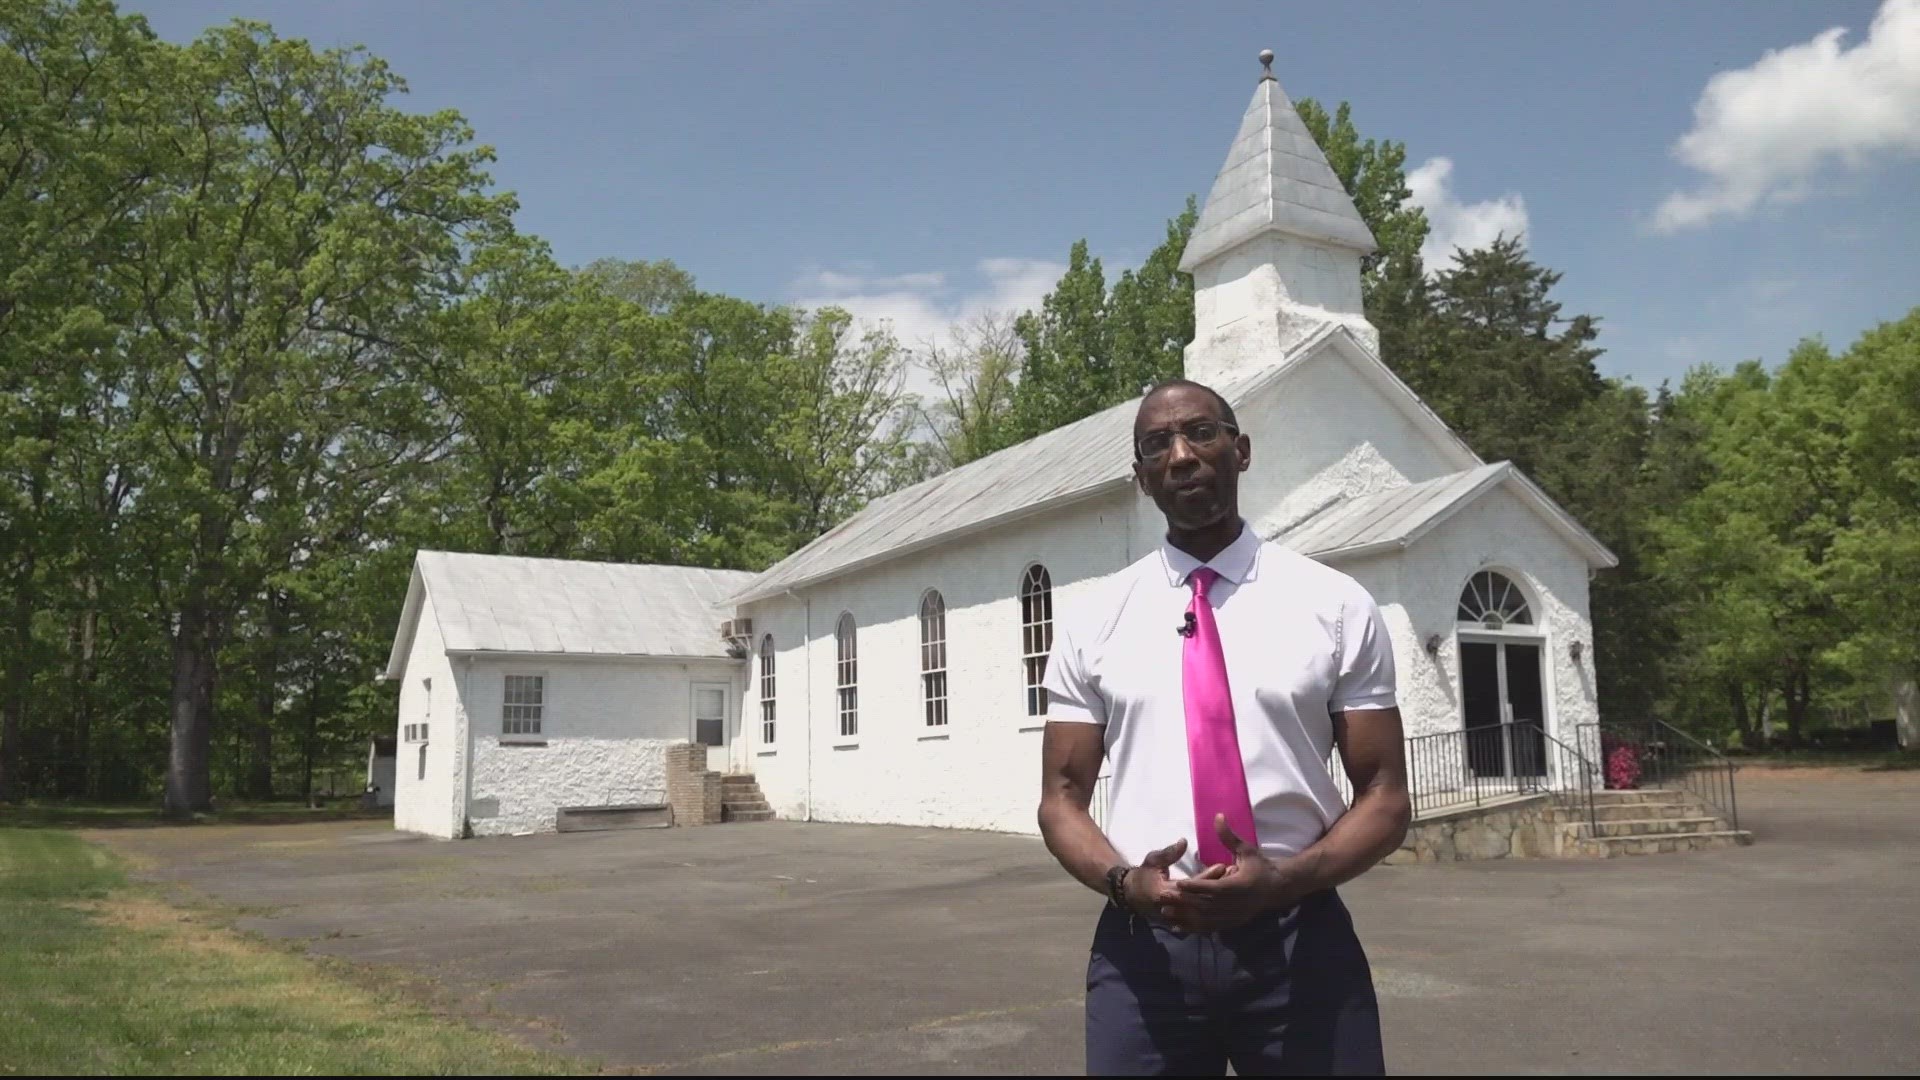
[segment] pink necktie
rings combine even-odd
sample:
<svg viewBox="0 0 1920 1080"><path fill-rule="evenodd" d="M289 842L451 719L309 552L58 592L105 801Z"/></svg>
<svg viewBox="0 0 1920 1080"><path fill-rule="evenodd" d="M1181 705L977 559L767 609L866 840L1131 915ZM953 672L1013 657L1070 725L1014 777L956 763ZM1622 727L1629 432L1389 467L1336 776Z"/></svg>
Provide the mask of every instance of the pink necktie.
<svg viewBox="0 0 1920 1080"><path fill-rule="evenodd" d="M1232 864L1235 858L1220 840L1214 826L1214 815L1223 813L1234 832L1245 841L1257 843L1243 760L1239 749L1232 701L1221 641L1207 591L1220 574L1205 565L1192 572L1189 579L1194 593L1188 609L1196 631L1185 639L1183 662L1183 691L1199 857L1202 865Z"/></svg>

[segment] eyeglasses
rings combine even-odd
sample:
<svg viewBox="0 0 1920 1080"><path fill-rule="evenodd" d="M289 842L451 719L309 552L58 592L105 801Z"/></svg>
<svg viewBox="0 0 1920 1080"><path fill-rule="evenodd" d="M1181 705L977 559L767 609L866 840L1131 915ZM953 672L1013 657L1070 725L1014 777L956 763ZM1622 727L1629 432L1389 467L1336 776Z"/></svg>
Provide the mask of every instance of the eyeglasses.
<svg viewBox="0 0 1920 1080"><path fill-rule="evenodd" d="M1158 459L1171 451L1176 433L1184 438L1191 448L1200 449L1211 447L1224 438L1232 438L1238 434L1237 427L1224 421L1209 419L1200 419L1188 423L1178 428L1153 431L1139 437L1135 442L1136 453L1143 459Z"/></svg>

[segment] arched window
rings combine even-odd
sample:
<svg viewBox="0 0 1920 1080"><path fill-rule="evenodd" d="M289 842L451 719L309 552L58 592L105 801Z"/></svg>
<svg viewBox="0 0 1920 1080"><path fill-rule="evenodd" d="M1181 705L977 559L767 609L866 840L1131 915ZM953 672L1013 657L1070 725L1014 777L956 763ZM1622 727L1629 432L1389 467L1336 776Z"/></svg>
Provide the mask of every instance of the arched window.
<svg viewBox="0 0 1920 1080"><path fill-rule="evenodd" d="M763 637L759 653L759 689L763 744L772 745L775 740L775 646L772 634Z"/></svg>
<svg viewBox="0 0 1920 1080"><path fill-rule="evenodd" d="M948 723L947 706L947 667L944 600L937 590L929 590L922 599L919 613L924 714L926 726L944 726Z"/></svg>
<svg viewBox="0 0 1920 1080"><path fill-rule="evenodd" d="M837 684L839 731L841 737L857 736L857 658L856 623L850 612L844 612L839 619L836 630L837 656Z"/></svg>
<svg viewBox="0 0 1920 1080"><path fill-rule="evenodd" d="M1490 629L1499 629L1511 625L1532 625L1533 619L1525 595L1518 585L1505 575L1490 569L1474 574L1460 595L1457 610L1457 621Z"/></svg>
<svg viewBox="0 0 1920 1080"><path fill-rule="evenodd" d="M1020 587L1024 680L1026 692L1027 715L1044 716L1048 711L1047 691L1042 686L1053 637L1051 582L1045 566L1036 563L1027 568Z"/></svg>

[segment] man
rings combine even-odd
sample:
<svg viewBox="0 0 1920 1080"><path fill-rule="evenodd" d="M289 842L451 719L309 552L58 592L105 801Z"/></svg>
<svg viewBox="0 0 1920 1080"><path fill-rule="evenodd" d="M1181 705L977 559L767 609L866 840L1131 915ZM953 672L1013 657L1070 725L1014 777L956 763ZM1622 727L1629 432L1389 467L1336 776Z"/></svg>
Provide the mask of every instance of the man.
<svg viewBox="0 0 1920 1080"><path fill-rule="evenodd" d="M1136 480L1166 517L1165 544L1112 578L1058 628L1044 683L1050 695L1039 822L1048 847L1070 874L1107 898L1091 950L1086 1005L1087 1064L1090 1074L1223 1074L1229 1061L1239 1075L1287 1073L1380 1074L1384 1067L1370 968L1336 889L1400 846L1410 819L1391 644L1375 602L1354 579L1256 537L1238 514L1238 479L1252 463L1251 444L1224 398L1200 384L1177 379L1155 388L1142 402L1134 425ZM1111 806L1104 834L1087 809L1103 757L1112 761ZM1347 810L1326 765L1336 744L1356 796Z"/></svg>

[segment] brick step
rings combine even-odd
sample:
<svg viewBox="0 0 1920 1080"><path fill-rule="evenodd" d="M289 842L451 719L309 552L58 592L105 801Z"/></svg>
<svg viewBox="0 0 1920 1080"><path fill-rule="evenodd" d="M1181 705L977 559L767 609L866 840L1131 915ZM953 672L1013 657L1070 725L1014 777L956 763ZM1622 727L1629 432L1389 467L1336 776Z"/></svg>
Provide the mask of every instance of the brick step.
<svg viewBox="0 0 1920 1080"><path fill-rule="evenodd" d="M1605 838L1656 835L1708 833L1727 830L1727 824L1717 817L1705 816L1603 820L1597 823L1597 837ZM1586 821L1560 823L1569 837L1593 838L1596 834Z"/></svg>
<svg viewBox="0 0 1920 1080"><path fill-rule="evenodd" d="M758 786L755 777L751 774L724 774L721 779L724 787L753 787Z"/></svg>
<svg viewBox="0 0 1920 1080"><path fill-rule="evenodd" d="M771 810L770 803L763 798L756 798L752 799L729 799L723 800L723 811L737 811L748 812L764 810Z"/></svg>
<svg viewBox="0 0 1920 1080"><path fill-rule="evenodd" d="M1628 836L1570 839L1567 843L1567 853L1594 858L1604 858L1744 846L1753 843L1751 832L1746 831L1720 830L1694 833L1662 833Z"/></svg>
<svg viewBox="0 0 1920 1080"><path fill-rule="evenodd" d="M723 807L723 821L732 822L746 822L767 821L775 819L774 811L770 808L760 809L737 809L731 806Z"/></svg>

